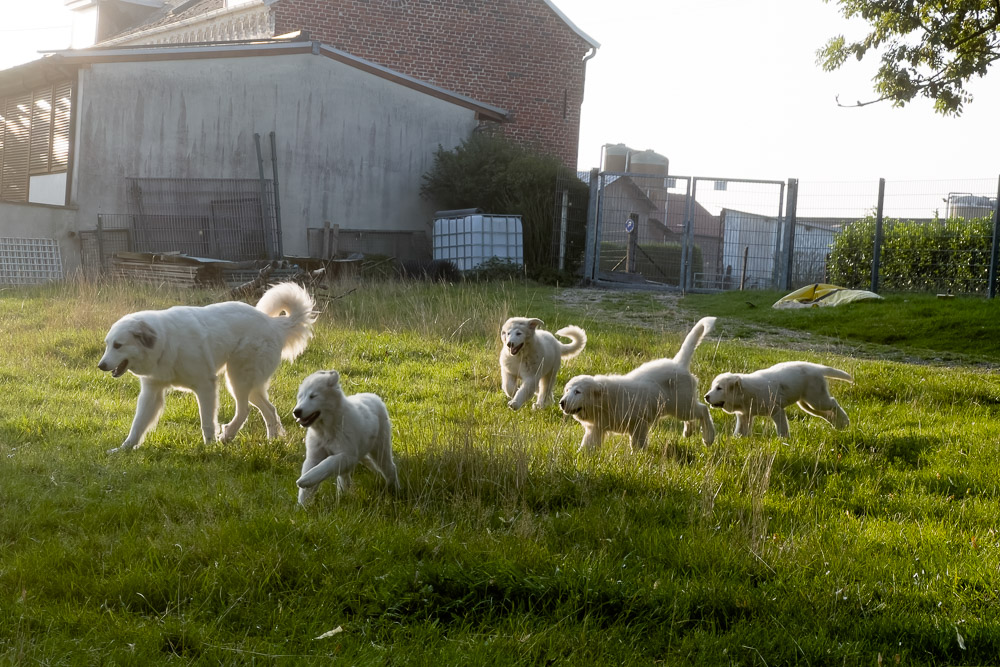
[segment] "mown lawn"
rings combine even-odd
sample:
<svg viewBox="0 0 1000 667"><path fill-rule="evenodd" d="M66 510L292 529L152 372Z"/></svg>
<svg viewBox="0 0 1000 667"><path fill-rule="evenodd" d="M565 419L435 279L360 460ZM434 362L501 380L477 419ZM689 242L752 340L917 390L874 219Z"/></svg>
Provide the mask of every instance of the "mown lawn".
<svg viewBox="0 0 1000 667"><path fill-rule="evenodd" d="M103 452L121 443L133 415L139 382L130 375L117 380L96 370L109 324L130 310L217 300L220 294L85 284L0 292L0 646L0 662L17 664L304 663L375 665L583 664L989 664L1000 654L1000 484L1000 383L996 335L962 348L942 331L967 331L971 320L996 333L997 303L894 296L877 310L860 303L838 313L774 313L769 294L688 296L674 309L648 294L600 294L585 307L558 289L507 284L441 285L363 284L334 286L306 354L279 369L270 392L290 434L269 442L256 412L233 444L202 445L194 397L172 393L159 426L140 450L111 457ZM562 367L558 388L576 373L623 372L648 359L673 354L690 325L703 315L718 315L717 329L696 353L693 370L705 386L718 371L756 369L787 358L820 361L851 371L858 382L832 386L853 422L845 432L790 410L792 437L782 442L760 421L753 439L734 439L732 416L713 411L720 437L709 449L667 419L652 433L648 451L631 452L624 437L611 437L596 457L576 453L582 429L556 410L510 412L499 386L497 330L504 318L514 314L540 316L551 330L578 323L591 337L585 352ZM319 368L337 368L347 392L375 391L389 406L403 492L389 497L374 473L358 471L351 495L337 500L333 482L325 483L309 511L296 507L294 482L303 457L302 430L289 418L298 382ZM902 334L894 341L874 332L883 328ZM913 362L893 360L902 348ZM220 417L233 413L227 396Z"/></svg>

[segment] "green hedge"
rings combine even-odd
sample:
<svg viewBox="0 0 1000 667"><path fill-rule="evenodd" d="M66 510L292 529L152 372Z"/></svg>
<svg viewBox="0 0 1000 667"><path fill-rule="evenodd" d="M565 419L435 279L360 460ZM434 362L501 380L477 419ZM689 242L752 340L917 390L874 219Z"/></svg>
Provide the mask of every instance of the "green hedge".
<svg viewBox="0 0 1000 667"><path fill-rule="evenodd" d="M880 289L906 291L950 290L954 293L987 292L992 232L992 217L971 220L953 219L924 222L901 220L884 220L879 279ZM852 288L870 288L875 225L875 219L870 216L864 220L851 224L835 237L828 267L829 278L832 283Z"/></svg>
<svg viewBox="0 0 1000 667"><path fill-rule="evenodd" d="M649 243L639 245L636 261L636 271L649 281L679 285L682 249L682 245L675 243ZM602 242L600 248L600 270L604 272L616 271L625 272L626 245L617 243ZM701 246L694 245L692 255L693 273L701 273L703 265Z"/></svg>

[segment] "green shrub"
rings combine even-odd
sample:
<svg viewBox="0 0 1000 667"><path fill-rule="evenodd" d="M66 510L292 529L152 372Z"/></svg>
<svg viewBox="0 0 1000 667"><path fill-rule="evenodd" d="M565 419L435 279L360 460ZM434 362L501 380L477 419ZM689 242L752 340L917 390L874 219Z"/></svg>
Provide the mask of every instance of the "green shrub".
<svg viewBox="0 0 1000 667"><path fill-rule="evenodd" d="M544 275L557 264L553 240L556 215L556 184L570 189L570 199L575 202L587 201L588 187L556 158L536 152L516 144L503 136L477 133L453 150L437 149L432 168L424 175L420 193L441 209L479 208L488 213L518 215L522 217L524 240L524 260L528 276L535 278ZM584 234L568 234L567 271L573 272L582 262Z"/></svg>
<svg viewBox="0 0 1000 667"><path fill-rule="evenodd" d="M992 231L992 218L982 218L973 220L953 219L922 222L907 220L886 220L883 224L879 278L880 288L888 290L924 291L946 289L958 294L987 291ZM875 219L870 216L848 226L835 237L828 270L830 282L852 288L870 288L874 245Z"/></svg>
<svg viewBox="0 0 1000 667"><path fill-rule="evenodd" d="M638 245L639 251L636 258L636 272L651 281L680 285L682 246L676 243L647 243ZM600 249L600 270L604 272L625 271L626 246L620 243L602 242ZM692 255L692 273L700 273L703 269L702 251L700 246L694 245Z"/></svg>

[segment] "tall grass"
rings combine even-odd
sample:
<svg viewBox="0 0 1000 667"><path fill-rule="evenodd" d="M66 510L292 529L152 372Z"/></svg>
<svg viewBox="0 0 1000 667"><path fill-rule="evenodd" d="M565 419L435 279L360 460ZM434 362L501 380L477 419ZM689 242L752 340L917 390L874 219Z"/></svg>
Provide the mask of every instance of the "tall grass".
<svg viewBox="0 0 1000 667"><path fill-rule="evenodd" d="M1000 380L981 366L908 364L874 355L844 356L825 343L788 349L754 344L733 334L755 324L726 313L696 354L693 369L705 385L716 372L756 368L793 357L821 361L852 371L858 383L833 387L853 422L841 433L819 420L790 412L792 436L782 442L760 423L753 439L732 438L733 418L714 411L719 437L712 447L681 437L679 426L667 418L653 431L647 451L631 452L624 437L611 437L595 457L577 453L581 428L554 409L510 411L498 384L498 327L508 315L538 315L551 331L570 323L586 327L591 342L581 356L564 364L557 389L576 373L623 372L650 358L672 354L700 315L725 314L725 304L702 300L687 311L669 310L647 295L600 295L576 307L557 290L510 284L448 286L346 283L331 288L307 353L278 370L271 393L290 435L270 442L256 413L231 444L201 444L196 403L189 394L171 394L159 426L141 448L121 456L105 456L126 434L138 395L135 378L113 379L95 369L108 325L130 310L217 301L219 293L76 284L2 292L0 304L0 498L0 662L82 664L341 662L347 664L878 664L989 663L999 654L998 559ZM347 392L376 391L391 410L402 491L391 497L378 476L359 470L351 493L338 499L332 482L308 511L296 507L294 482L303 457L302 432L288 417L300 379L320 368L338 368ZM234 407L226 397L220 418L228 420Z"/></svg>

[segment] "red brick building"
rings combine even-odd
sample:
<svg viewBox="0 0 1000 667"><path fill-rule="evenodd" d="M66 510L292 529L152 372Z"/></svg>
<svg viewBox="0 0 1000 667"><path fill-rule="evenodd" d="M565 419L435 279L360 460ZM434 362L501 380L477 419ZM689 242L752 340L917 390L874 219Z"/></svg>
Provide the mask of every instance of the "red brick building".
<svg viewBox="0 0 1000 667"><path fill-rule="evenodd" d="M100 46L270 38L300 31L320 42L423 81L506 110L509 116L502 130L521 143L560 157L567 166L575 168L587 61L600 45L574 25L550 0L161 0L70 0L80 13L98 12L96 41Z"/></svg>

